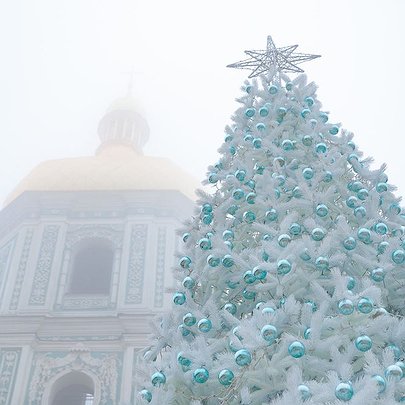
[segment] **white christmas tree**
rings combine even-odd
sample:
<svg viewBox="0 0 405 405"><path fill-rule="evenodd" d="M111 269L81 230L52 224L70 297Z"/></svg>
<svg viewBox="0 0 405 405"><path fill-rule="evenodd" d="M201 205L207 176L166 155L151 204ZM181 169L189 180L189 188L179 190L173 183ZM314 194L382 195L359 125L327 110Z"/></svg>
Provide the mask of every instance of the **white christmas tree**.
<svg viewBox="0 0 405 405"><path fill-rule="evenodd" d="M352 134L329 122L316 95L316 86L301 74L292 81L284 72L302 72L296 64L316 56L294 53L295 47L276 48L269 37L266 51L246 51L250 58L230 66L253 69L251 77L260 76L244 84L239 107L232 118L234 125L227 127L220 161L209 169L207 182L213 185L214 193L201 193L195 217L186 224L182 238L184 244L175 273L179 280L172 311L156 326L154 345L145 351L140 363L140 402L153 404L202 405L227 404L350 404L354 405L393 404L405 401L405 367L403 360L405 341L404 303L405 293L405 220L383 167L374 171L369 168L371 159L365 158L352 141Z"/></svg>

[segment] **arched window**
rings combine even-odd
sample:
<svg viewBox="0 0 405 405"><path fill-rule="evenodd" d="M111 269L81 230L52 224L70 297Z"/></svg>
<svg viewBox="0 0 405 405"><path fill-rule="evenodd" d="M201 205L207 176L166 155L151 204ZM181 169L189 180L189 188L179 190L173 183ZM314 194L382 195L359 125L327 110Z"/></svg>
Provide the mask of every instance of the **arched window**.
<svg viewBox="0 0 405 405"><path fill-rule="evenodd" d="M69 293L82 295L93 294L109 295L110 291L114 254L112 247L109 241L99 238L85 240L79 243L73 255L71 274L69 286Z"/></svg>
<svg viewBox="0 0 405 405"><path fill-rule="evenodd" d="M63 376L56 381L53 386L50 398L50 405L96 405L94 402L94 384L92 379L87 375L77 371L73 371Z"/></svg>

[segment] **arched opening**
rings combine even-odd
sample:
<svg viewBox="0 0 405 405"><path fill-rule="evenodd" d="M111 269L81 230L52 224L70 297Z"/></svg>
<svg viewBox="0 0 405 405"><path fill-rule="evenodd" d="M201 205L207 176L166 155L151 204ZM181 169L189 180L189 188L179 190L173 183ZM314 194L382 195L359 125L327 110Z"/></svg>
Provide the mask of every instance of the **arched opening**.
<svg viewBox="0 0 405 405"><path fill-rule="evenodd" d="M110 291L114 254L113 249L109 241L99 238L82 241L77 247L74 252L68 293L73 294L87 295L90 294L97 294L108 295Z"/></svg>
<svg viewBox="0 0 405 405"><path fill-rule="evenodd" d="M94 382L88 375L77 371L73 371L59 378L53 385L50 397L49 405L96 405L94 394Z"/></svg>

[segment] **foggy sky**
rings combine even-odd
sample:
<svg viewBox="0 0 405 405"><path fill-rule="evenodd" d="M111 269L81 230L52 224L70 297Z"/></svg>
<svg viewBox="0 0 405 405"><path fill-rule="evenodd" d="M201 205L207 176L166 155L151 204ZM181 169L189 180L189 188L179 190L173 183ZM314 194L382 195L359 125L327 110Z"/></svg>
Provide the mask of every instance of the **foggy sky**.
<svg viewBox="0 0 405 405"><path fill-rule="evenodd" d="M179 0L18 0L4 1L0 2L0 100L1 122L0 197L1 201L36 164L47 159L92 155L99 144L96 131L99 120L110 103L127 92L128 71L135 70L133 93L151 128L151 137L145 148L146 154L168 157L201 181L208 165L218 160L217 149L223 141L224 128L236 107L234 100L240 94L239 89L248 72L228 69L225 65L244 58L244 49L265 49L267 35L271 34L277 46L300 45L297 51L324 55L319 59L303 65L310 80L319 84L318 96L326 111L330 111L331 122L340 122L355 134L355 142L367 156L373 156L377 164L388 163L389 182L398 186L398 195L405 193L404 158L405 145L404 116L405 72L405 2L401 0L282 0L207 0L203 1Z"/></svg>

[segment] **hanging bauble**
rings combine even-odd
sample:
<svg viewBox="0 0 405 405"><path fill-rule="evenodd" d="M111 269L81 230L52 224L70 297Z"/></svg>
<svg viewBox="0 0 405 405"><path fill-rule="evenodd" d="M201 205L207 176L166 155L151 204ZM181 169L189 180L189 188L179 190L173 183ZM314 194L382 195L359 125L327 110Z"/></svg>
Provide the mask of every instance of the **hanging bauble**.
<svg viewBox="0 0 405 405"><path fill-rule="evenodd" d="M371 349L372 345L372 340L367 335L363 335L358 337L357 337L355 341L355 346L359 351L364 352L365 352Z"/></svg>
<svg viewBox="0 0 405 405"><path fill-rule="evenodd" d="M303 109L301 112L301 115L304 119L308 117L309 116L311 112L310 110L306 108L307 109Z"/></svg>
<svg viewBox="0 0 405 405"><path fill-rule="evenodd" d="M148 402L151 402L152 398L152 393L146 389L142 389L139 393L140 397L144 400Z"/></svg>
<svg viewBox="0 0 405 405"><path fill-rule="evenodd" d="M194 288L195 284L195 280L189 276L188 276L183 279L182 284L185 288L190 289Z"/></svg>
<svg viewBox="0 0 405 405"><path fill-rule="evenodd" d="M189 329L186 328L184 324L182 324L178 326L178 329L181 333L183 337L185 337L189 335L191 333Z"/></svg>
<svg viewBox="0 0 405 405"><path fill-rule="evenodd" d="M325 233L323 229L319 228L314 228L311 233L311 235L312 239L316 241L320 241L325 237Z"/></svg>
<svg viewBox="0 0 405 405"><path fill-rule="evenodd" d="M287 82L285 86L285 87L287 91L291 91L293 87L293 83L291 82Z"/></svg>
<svg viewBox="0 0 405 405"><path fill-rule="evenodd" d="M311 146L313 142L313 138L309 135L304 135L302 139L302 143L306 146Z"/></svg>
<svg viewBox="0 0 405 405"><path fill-rule="evenodd" d="M356 248L357 243L355 239L352 237L348 237L343 241L343 245L346 250L350 251Z"/></svg>
<svg viewBox="0 0 405 405"><path fill-rule="evenodd" d="M286 177L282 175L275 175L274 178L277 182L278 186L282 186L284 185L286 181Z"/></svg>
<svg viewBox="0 0 405 405"><path fill-rule="evenodd" d="M213 237L214 235L214 233L212 232L207 232L205 235L205 237L209 239Z"/></svg>
<svg viewBox="0 0 405 405"><path fill-rule="evenodd" d="M337 385L335 389L335 395L339 400L344 401L348 401L352 398L354 393L353 388L350 382L342 382Z"/></svg>
<svg viewBox="0 0 405 405"><path fill-rule="evenodd" d="M242 293L242 295L245 299L250 300L254 300L256 296L256 293L253 291L247 290L249 289L244 289Z"/></svg>
<svg viewBox="0 0 405 405"><path fill-rule="evenodd" d="M387 241L383 241L379 243L377 249L378 253L380 254L384 253L389 246L389 243Z"/></svg>
<svg viewBox="0 0 405 405"><path fill-rule="evenodd" d="M230 215L235 215L235 214L237 211L239 207L236 205L232 205L227 209L227 213Z"/></svg>
<svg viewBox="0 0 405 405"><path fill-rule="evenodd" d="M249 84L245 86L244 89L247 93L251 93L252 89L253 91L253 86Z"/></svg>
<svg viewBox="0 0 405 405"><path fill-rule="evenodd" d="M353 302L349 299L341 299L338 303L338 308L340 313L344 315L348 315L352 314L354 310L354 306Z"/></svg>
<svg viewBox="0 0 405 405"><path fill-rule="evenodd" d="M364 188L363 185L363 183L359 181L352 181L354 182L350 182L348 186L349 190L353 191L354 192L359 192L360 190Z"/></svg>
<svg viewBox="0 0 405 405"><path fill-rule="evenodd" d="M275 313L275 312L274 308L269 307L265 307L262 309L262 313L263 315L267 314L271 314L270 315Z"/></svg>
<svg viewBox="0 0 405 405"><path fill-rule="evenodd" d="M360 207L356 207L354 210L354 215L358 218L365 218L367 214L365 207L361 206Z"/></svg>
<svg viewBox="0 0 405 405"><path fill-rule="evenodd" d="M178 292L173 295L173 301L175 305L183 305L186 301L186 297L184 293Z"/></svg>
<svg viewBox="0 0 405 405"><path fill-rule="evenodd" d="M394 364L400 367L402 371L403 374L402 375L403 378L405 375L405 363L402 361L398 361Z"/></svg>
<svg viewBox="0 0 405 405"><path fill-rule="evenodd" d="M189 312L183 316L183 322L186 326L190 327L196 324L196 318L193 314Z"/></svg>
<svg viewBox="0 0 405 405"><path fill-rule="evenodd" d="M265 279L267 275L267 271L258 266L257 266L253 268L253 273L256 278L256 279L260 280L264 280Z"/></svg>
<svg viewBox="0 0 405 405"><path fill-rule="evenodd" d="M285 164L285 160L282 156L278 156L273 159L273 164L275 165L284 166Z"/></svg>
<svg viewBox="0 0 405 405"><path fill-rule="evenodd" d="M251 224L255 221L256 217L256 215L251 211L247 211L243 213L243 219L246 223Z"/></svg>
<svg viewBox="0 0 405 405"><path fill-rule="evenodd" d="M323 180L324 182L328 183L332 181L333 177L332 173L330 171L326 171L324 175Z"/></svg>
<svg viewBox="0 0 405 405"><path fill-rule="evenodd" d="M270 343L273 343L277 337L278 336L278 332L276 327L273 325L268 324L263 326L260 333L263 339Z"/></svg>
<svg viewBox="0 0 405 405"><path fill-rule="evenodd" d="M229 152L232 156L236 154L236 147L232 145L232 146L229 147Z"/></svg>
<svg viewBox="0 0 405 405"><path fill-rule="evenodd" d="M229 280L226 283L227 286L231 289L235 289L239 284L239 282L233 282Z"/></svg>
<svg viewBox="0 0 405 405"><path fill-rule="evenodd" d="M292 223L289 228L289 233L293 236L297 236L301 234L301 229L302 231L301 225L297 223Z"/></svg>
<svg viewBox="0 0 405 405"><path fill-rule="evenodd" d="M385 377L389 380L391 379L395 381L399 381L403 376L403 374L402 370L398 365L394 364L389 366L388 366L385 371Z"/></svg>
<svg viewBox="0 0 405 405"><path fill-rule="evenodd" d="M363 297L358 301L357 308L359 311L360 312L366 314L370 313L373 309L373 303L370 298Z"/></svg>
<svg viewBox="0 0 405 405"><path fill-rule="evenodd" d="M278 91L278 87L275 85L270 85L268 89L269 93L273 95L277 93Z"/></svg>
<svg viewBox="0 0 405 405"><path fill-rule="evenodd" d="M347 284L347 289L350 290L354 289L355 285L355 279L352 277L348 277Z"/></svg>
<svg viewBox="0 0 405 405"><path fill-rule="evenodd" d="M209 255L207 258L207 264L211 267L217 267L220 263L221 261L219 257L214 257L213 255Z"/></svg>
<svg viewBox="0 0 405 405"><path fill-rule="evenodd" d="M255 115L256 111L256 109L252 107L251 108L247 108L245 111L245 116L249 118L251 118Z"/></svg>
<svg viewBox="0 0 405 405"><path fill-rule="evenodd" d="M391 350L394 356L394 360L397 361L400 359L401 355L401 349L395 344L392 343L388 345L387 348Z"/></svg>
<svg viewBox="0 0 405 405"><path fill-rule="evenodd" d="M328 118L328 114L324 112L320 112L320 115L319 116L322 122L325 123L327 122L329 117Z"/></svg>
<svg viewBox="0 0 405 405"><path fill-rule="evenodd" d="M372 280L377 282L381 282L384 280L385 276L385 271L381 268L377 268L372 270L371 275Z"/></svg>
<svg viewBox="0 0 405 405"><path fill-rule="evenodd" d="M233 303L227 303L226 305L225 303L224 309L228 311L230 314L235 315L237 311L237 308L235 304Z"/></svg>
<svg viewBox="0 0 405 405"><path fill-rule="evenodd" d="M309 180L313 178L314 172L312 168L306 167L308 168L304 168L302 172L303 176L306 180Z"/></svg>
<svg viewBox="0 0 405 405"><path fill-rule="evenodd" d="M313 97L307 96L304 100L309 107L313 106L314 102L314 101Z"/></svg>
<svg viewBox="0 0 405 405"><path fill-rule="evenodd" d="M203 216L202 221L205 225L209 225L212 221L213 220L213 216L212 214L208 214Z"/></svg>
<svg viewBox="0 0 405 405"><path fill-rule="evenodd" d="M240 333L240 328L241 327L237 326L234 329L233 327L232 334L236 337L241 341L243 340L243 338L241 334Z"/></svg>
<svg viewBox="0 0 405 405"><path fill-rule="evenodd" d="M309 338L310 340L311 334L311 328L306 328L304 332L304 339L308 340Z"/></svg>
<svg viewBox="0 0 405 405"><path fill-rule="evenodd" d="M191 261L190 257L186 256L183 256L180 260L179 262L180 266L184 269L188 269L190 267Z"/></svg>
<svg viewBox="0 0 405 405"><path fill-rule="evenodd" d="M401 249L398 249L393 252L391 258L392 256L392 261L396 264L402 264L405 260L405 251Z"/></svg>
<svg viewBox="0 0 405 405"><path fill-rule="evenodd" d="M377 375L373 375L372 378L375 382L377 386L378 390L378 393L381 393L385 391L386 387L386 381L383 376Z"/></svg>
<svg viewBox="0 0 405 405"><path fill-rule="evenodd" d="M156 372L152 375L151 380L152 385L157 386L161 386L159 385L165 384L166 380L164 373L159 371L160 372Z"/></svg>
<svg viewBox="0 0 405 405"><path fill-rule="evenodd" d="M264 242L265 241L271 241L273 238L274 237L270 234L264 234L262 238Z"/></svg>
<svg viewBox="0 0 405 405"><path fill-rule="evenodd" d="M212 245L210 239L206 238L201 238L198 243L199 247L203 250L208 250L212 248Z"/></svg>
<svg viewBox="0 0 405 405"><path fill-rule="evenodd" d="M240 366L246 366L250 364L252 360L252 356L250 352L249 351L245 349L241 349L236 352L234 356L235 362Z"/></svg>
<svg viewBox="0 0 405 405"><path fill-rule="evenodd" d="M375 225L375 229L376 233L381 234L379 235L384 235L388 232L388 228L386 224L382 222L380 222Z"/></svg>
<svg viewBox="0 0 405 405"><path fill-rule="evenodd" d="M364 201L369 195L369 193L367 189L363 188L361 189L357 192L357 196L360 200Z"/></svg>
<svg viewBox="0 0 405 405"><path fill-rule="evenodd" d="M231 370L227 369L222 369L218 374L218 379L221 385L227 386L231 385L232 382L234 378L234 374Z"/></svg>
<svg viewBox="0 0 405 405"><path fill-rule="evenodd" d="M213 184L217 183L219 178L218 179L218 174L214 172L210 172L212 173L209 173L208 178L209 183Z"/></svg>
<svg viewBox="0 0 405 405"><path fill-rule="evenodd" d="M243 182L245 179L246 175L246 171L242 169L235 171L235 176L239 181Z"/></svg>
<svg viewBox="0 0 405 405"><path fill-rule="evenodd" d="M225 142L231 142L233 140L233 136L230 134L225 134L224 139Z"/></svg>
<svg viewBox="0 0 405 405"><path fill-rule="evenodd" d="M311 260L311 254L310 256L309 251L306 247L300 254L300 258L305 261L307 261Z"/></svg>
<svg viewBox="0 0 405 405"><path fill-rule="evenodd" d="M315 265L318 270L324 271L329 269L329 262L328 258L321 256L319 256L315 261Z"/></svg>
<svg viewBox="0 0 405 405"><path fill-rule="evenodd" d="M293 188L292 192L292 196L296 198L301 198L303 195L301 188L298 186L297 186Z"/></svg>
<svg viewBox="0 0 405 405"><path fill-rule="evenodd" d="M347 145L353 150L357 149L356 148L356 146L354 142L353 141L349 141L348 143L347 141Z"/></svg>
<svg viewBox="0 0 405 405"><path fill-rule="evenodd" d="M316 208L316 214L320 217L326 217L328 215L329 211L328 207L324 204L318 204Z"/></svg>
<svg viewBox="0 0 405 405"><path fill-rule="evenodd" d="M265 124L260 122L261 123L257 123L256 125L256 129L261 132L266 130L266 126Z"/></svg>
<svg viewBox="0 0 405 405"><path fill-rule="evenodd" d="M209 376L209 373L207 369L205 368L197 368L193 373L193 380L198 383L204 383L208 380Z"/></svg>
<svg viewBox="0 0 405 405"><path fill-rule="evenodd" d="M224 241L233 240L234 238L234 232L231 230L225 230L222 235Z"/></svg>
<svg viewBox="0 0 405 405"><path fill-rule="evenodd" d="M255 203L256 193L252 192L251 192L246 195L245 199L248 204L253 204Z"/></svg>
<svg viewBox="0 0 405 405"><path fill-rule="evenodd" d="M369 229L365 228L360 228L357 233L358 239L362 241L363 242L367 242L371 240L371 233Z"/></svg>
<svg viewBox="0 0 405 405"><path fill-rule="evenodd" d="M262 117L264 117L268 116L269 112L269 108L268 110L267 106L264 106L259 109L259 115Z"/></svg>
<svg viewBox="0 0 405 405"><path fill-rule="evenodd" d="M249 180L244 184L248 187L253 190L255 189L256 182L254 181L256 180L251 179Z"/></svg>
<svg viewBox="0 0 405 405"><path fill-rule="evenodd" d="M311 123L312 128L315 128L318 122L316 119L312 118L309 120L310 125Z"/></svg>
<svg viewBox="0 0 405 405"><path fill-rule="evenodd" d="M244 138L243 138L245 142L251 142L253 141L253 137L252 134L249 133L245 135Z"/></svg>
<svg viewBox="0 0 405 405"><path fill-rule="evenodd" d="M277 109L277 113L279 117L283 118L287 113L287 109L284 107L280 107Z"/></svg>
<svg viewBox="0 0 405 405"><path fill-rule="evenodd" d="M391 213L395 215L399 215L401 212L401 207L396 203L392 203L389 208L390 213Z"/></svg>
<svg viewBox="0 0 405 405"><path fill-rule="evenodd" d="M298 341L295 341L291 343L288 348L288 353L294 358L301 358L305 353L305 347L302 343Z"/></svg>
<svg viewBox="0 0 405 405"><path fill-rule="evenodd" d="M315 151L318 153L326 153L327 151L327 145L324 143L318 143L315 147Z"/></svg>
<svg viewBox="0 0 405 405"><path fill-rule="evenodd" d="M183 242L186 243L190 236L190 233L187 232L183 234L182 237Z"/></svg>
<svg viewBox="0 0 405 405"><path fill-rule="evenodd" d="M243 279L246 284L253 284L256 280L256 278L251 270L249 270L244 273Z"/></svg>
<svg viewBox="0 0 405 405"><path fill-rule="evenodd" d="M291 139L287 139L282 142L282 149L286 151L290 151L290 150L294 149L294 145L293 141L289 140Z"/></svg>
<svg viewBox="0 0 405 405"><path fill-rule="evenodd" d="M231 255L225 255L222 259L222 264L224 267L229 268L233 266L234 265L234 261Z"/></svg>
<svg viewBox="0 0 405 405"><path fill-rule="evenodd" d="M212 323L209 319L205 318L204 318L200 320L197 325L198 328L201 332L206 333L210 331L212 327Z"/></svg>
<svg viewBox="0 0 405 405"><path fill-rule="evenodd" d="M287 260L285 259L281 259L283 260L279 260L277 264L277 272L279 275L283 275L288 274L291 270L292 266L291 263Z"/></svg>
<svg viewBox="0 0 405 405"><path fill-rule="evenodd" d="M188 367L191 365L191 360L186 357L185 357L183 352L179 352L177 355L177 360L179 364L183 366Z"/></svg>
<svg viewBox="0 0 405 405"><path fill-rule="evenodd" d="M262 139L260 138L254 138L252 143L254 148L256 149L260 149L262 146Z"/></svg>
<svg viewBox="0 0 405 405"><path fill-rule="evenodd" d="M329 133L332 135L337 135L339 131L339 127L335 125L333 126L329 129Z"/></svg>
<svg viewBox="0 0 405 405"><path fill-rule="evenodd" d="M385 183L378 183L376 186L376 190L378 193L382 193L388 191L388 185Z"/></svg>
<svg viewBox="0 0 405 405"><path fill-rule="evenodd" d="M298 386L298 392L303 402L307 400L311 397L311 393L309 387L306 385L302 384Z"/></svg>
<svg viewBox="0 0 405 405"><path fill-rule="evenodd" d="M243 198L245 194L243 190L238 188L233 191L232 196L235 200L239 200Z"/></svg>
<svg viewBox="0 0 405 405"><path fill-rule="evenodd" d="M257 174L262 175L264 171L265 167L259 164L257 162L254 166L254 170L256 173Z"/></svg>
<svg viewBox="0 0 405 405"><path fill-rule="evenodd" d="M271 210L266 211L265 216L266 221L270 222L275 221L277 220L278 216L278 215L277 211L273 208L269 209Z"/></svg>
<svg viewBox="0 0 405 405"><path fill-rule="evenodd" d="M350 208L354 208L358 205L358 201L357 197L353 196L351 196L346 199L346 205Z"/></svg>
<svg viewBox="0 0 405 405"><path fill-rule="evenodd" d="M291 239L290 235L287 234L283 234L278 237L278 242L279 246L284 247L286 247L291 240Z"/></svg>

